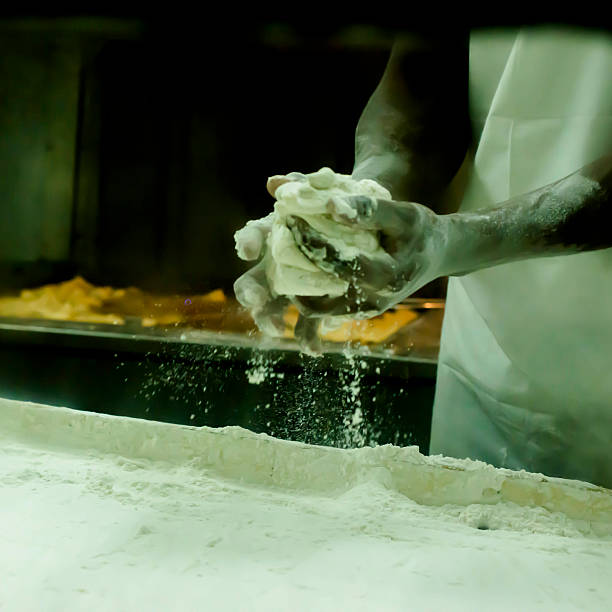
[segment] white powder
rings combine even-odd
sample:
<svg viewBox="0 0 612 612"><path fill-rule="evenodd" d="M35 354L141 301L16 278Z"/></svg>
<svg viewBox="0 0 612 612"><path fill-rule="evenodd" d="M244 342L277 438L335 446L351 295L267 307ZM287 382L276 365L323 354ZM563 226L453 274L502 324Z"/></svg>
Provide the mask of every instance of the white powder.
<svg viewBox="0 0 612 612"><path fill-rule="evenodd" d="M347 346L343 352L346 362L346 367L340 371L341 394L342 404L345 410L344 423L344 448L351 448L372 445L376 442L376 434L371 426L364 417L361 398L361 382L364 375L364 371L367 367L365 360L359 359L356 354Z"/></svg>
<svg viewBox="0 0 612 612"><path fill-rule="evenodd" d="M252 357L247 362L248 367L245 372L248 382L251 384L259 385L273 378L284 379L284 373L280 372L276 372L275 367L279 362L279 358L272 358L265 352L254 352Z"/></svg>
<svg viewBox="0 0 612 612"><path fill-rule="evenodd" d="M282 420L276 422L275 436L300 440L313 440L340 448L352 448L375 445L378 441L380 432L362 411L361 382L368 369L368 364L348 344L343 351L343 359L334 368L321 370L319 360L302 356L302 372L288 384L284 373L276 370L281 358L272 356L266 351L255 351L248 361L245 373L249 383L255 385L265 385L273 395L275 406L283 405L285 411ZM323 397L326 408L318 405ZM262 409L261 404L253 407L255 411Z"/></svg>
<svg viewBox="0 0 612 612"><path fill-rule="evenodd" d="M436 610L609 610L611 595L612 538L612 507L612 493L588 484L493 468L482 463L421 456L415 448L384 447L343 450L282 441L236 428L213 429L171 425L0 399L0 607L15 610L49 609L128 610L210 609L215 610L403 610L417 608Z"/></svg>
<svg viewBox="0 0 612 612"><path fill-rule="evenodd" d="M262 383L266 378L267 370L263 367L256 367L246 371L247 378L249 383L258 385Z"/></svg>

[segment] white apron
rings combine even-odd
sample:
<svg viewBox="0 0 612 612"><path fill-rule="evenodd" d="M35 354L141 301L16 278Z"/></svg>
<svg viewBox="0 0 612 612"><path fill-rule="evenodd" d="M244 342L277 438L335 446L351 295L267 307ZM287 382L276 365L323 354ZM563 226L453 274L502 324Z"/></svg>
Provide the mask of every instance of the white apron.
<svg viewBox="0 0 612 612"><path fill-rule="evenodd" d="M450 280L441 345L430 453L484 460L498 466L584 480L612 488L612 248L594 252L506 264ZM488 207L560 179L612 150L612 39L604 32L550 28L527 28L516 32L474 33L470 46L470 82L471 112L478 143L473 163L473 173L461 210L467 211Z"/></svg>

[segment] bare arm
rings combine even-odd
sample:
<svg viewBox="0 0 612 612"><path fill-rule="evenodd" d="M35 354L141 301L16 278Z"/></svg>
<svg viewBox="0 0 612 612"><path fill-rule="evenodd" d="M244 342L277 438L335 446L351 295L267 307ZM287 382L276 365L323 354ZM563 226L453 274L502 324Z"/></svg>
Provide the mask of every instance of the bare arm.
<svg viewBox="0 0 612 612"><path fill-rule="evenodd" d="M468 108L468 71L469 31L435 36L414 33L395 42L388 64L379 84L362 113L356 132L354 178L373 178L391 190L394 200L422 202L437 211L445 191L464 159L470 140L471 133Z"/></svg>
<svg viewBox="0 0 612 612"><path fill-rule="evenodd" d="M448 250L445 267L448 275L459 275L482 268L523 259L569 254L612 247L612 154L603 157L560 180L536 190L514 198L493 209L466 213L458 213L441 217L448 225Z"/></svg>
<svg viewBox="0 0 612 612"><path fill-rule="evenodd" d="M349 282L349 292L340 298L303 298L299 304L303 313L314 316L381 312L411 294L423 285L440 276L459 276L485 268L526 259L564 255L612 247L612 155L608 155L549 185L517 197L496 208L466 213L439 215L421 204L375 199L363 196L336 198L329 202L329 212L337 221L346 225L378 232L388 258L370 258L364 255L345 262L323 236L303 223L296 240L306 255L317 264Z"/></svg>

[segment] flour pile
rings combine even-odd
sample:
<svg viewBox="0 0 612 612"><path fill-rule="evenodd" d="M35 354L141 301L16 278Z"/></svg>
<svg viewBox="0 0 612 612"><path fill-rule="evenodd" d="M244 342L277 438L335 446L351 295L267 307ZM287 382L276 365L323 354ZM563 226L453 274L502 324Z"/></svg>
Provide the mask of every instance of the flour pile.
<svg viewBox="0 0 612 612"><path fill-rule="evenodd" d="M242 259L248 258L248 249L260 227L269 226L270 230L266 242L266 273L271 288L277 295L296 296L320 296L327 295L333 297L342 295L348 290L348 282L323 269L311 261L300 249L288 224L288 218L298 217L323 236L336 250L342 260L351 262L357 255L366 254L372 259L389 257L379 243L376 232L346 226L334 221L328 212L327 205L332 198L360 195L383 199L391 199L390 192L373 180L365 179L357 181L346 175L335 173L329 168L323 168L316 172L305 175L305 179L286 182L276 189L274 211L268 217L250 222L235 234L236 250ZM347 216L354 216L354 211L346 204Z"/></svg>
<svg viewBox="0 0 612 612"><path fill-rule="evenodd" d="M612 564L612 493L591 485L492 468L482 463L422 456L416 448L385 447L344 450L287 442L237 428L197 428L89 413L0 399L0 609L14 610L62 610L171 610L354 611L423 609L432 610L610 610L612 587L609 575Z"/></svg>

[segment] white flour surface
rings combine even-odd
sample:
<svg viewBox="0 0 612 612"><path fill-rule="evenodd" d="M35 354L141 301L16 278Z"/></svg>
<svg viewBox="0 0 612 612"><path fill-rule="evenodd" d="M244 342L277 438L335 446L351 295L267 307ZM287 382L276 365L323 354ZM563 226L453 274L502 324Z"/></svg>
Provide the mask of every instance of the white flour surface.
<svg viewBox="0 0 612 612"><path fill-rule="evenodd" d="M281 441L238 428L211 429L171 425L0 399L0 611L279 610L375 610L612 610L612 492L583 483L546 478L540 475L498 470L482 463L421 456L415 448L384 447L342 450Z"/></svg>

